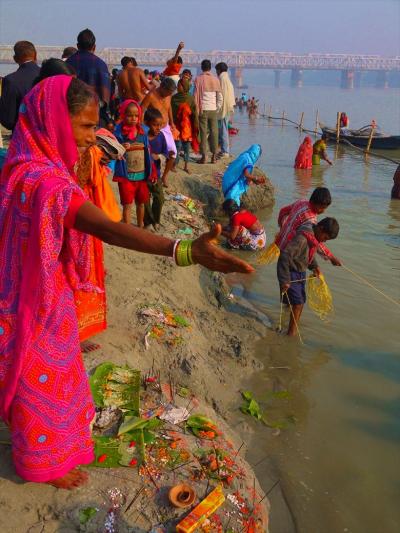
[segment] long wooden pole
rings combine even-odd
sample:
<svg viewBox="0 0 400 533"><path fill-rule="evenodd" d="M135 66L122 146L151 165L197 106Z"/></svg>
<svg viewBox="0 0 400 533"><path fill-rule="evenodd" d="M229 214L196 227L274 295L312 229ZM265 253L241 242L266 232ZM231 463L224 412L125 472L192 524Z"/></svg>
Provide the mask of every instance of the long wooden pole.
<svg viewBox="0 0 400 533"><path fill-rule="evenodd" d="M283 109L282 116L282 122L281 124L283 128L285 117L285 112Z"/></svg>
<svg viewBox="0 0 400 533"><path fill-rule="evenodd" d="M317 136L317 134L319 127L319 111L317 108L316 113L315 126L314 135Z"/></svg>
<svg viewBox="0 0 400 533"><path fill-rule="evenodd" d="M268 113L268 119L271 120L272 114L272 106L270 103Z"/></svg>
<svg viewBox="0 0 400 533"><path fill-rule="evenodd" d="M303 129L304 113L304 112L301 113L301 114L299 126L299 130L301 133Z"/></svg>
<svg viewBox="0 0 400 533"><path fill-rule="evenodd" d="M340 133L340 126L341 112L338 112L337 115L336 132L336 142L339 143Z"/></svg>
<svg viewBox="0 0 400 533"><path fill-rule="evenodd" d="M371 129L370 133L366 150L367 153L369 153L371 145L374 132L374 128L371 124Z"/></svg>

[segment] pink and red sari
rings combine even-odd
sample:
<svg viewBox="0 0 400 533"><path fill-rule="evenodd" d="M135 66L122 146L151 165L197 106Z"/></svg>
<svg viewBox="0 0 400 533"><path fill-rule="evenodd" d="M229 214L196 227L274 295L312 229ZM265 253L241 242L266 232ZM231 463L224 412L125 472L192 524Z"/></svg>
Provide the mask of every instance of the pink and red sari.
<svg viewBox="0 0 400 533"><path fill-rule="evenodd" d="M78 154L68 113L66 95L72 77L60 75L45 80L33 88L24 99L0 180L0 388L0 415L10 428L12 440L12 453L17 474L28 481L46 482L63 476L77 465L90 463L94 457L89 424L94 416L94 408L80 350L74 290L89 288L87 281L90 267L87 236L74 230L66 230L63 223L73 194L84 195L77 183L73 171Z"/></svg>

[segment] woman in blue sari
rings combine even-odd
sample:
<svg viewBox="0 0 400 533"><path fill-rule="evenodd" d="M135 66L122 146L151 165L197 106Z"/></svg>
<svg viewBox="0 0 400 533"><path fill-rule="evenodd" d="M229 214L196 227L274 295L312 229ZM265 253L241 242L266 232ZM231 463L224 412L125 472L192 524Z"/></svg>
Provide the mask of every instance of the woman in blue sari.
<svg viewBox="0 0 400 533"><path fill-rule="evenodd" d="M222 184L222 188L225 200L234 200L239 207L240 205L240 199L243 194L247 192L250 183L261 184L265 183L265 178L253 176L252 173L255 164L259 158L262 152L261 146L258 144L253 144L246 151L241 154L233 161L229 165L223 177Z"/></svg>

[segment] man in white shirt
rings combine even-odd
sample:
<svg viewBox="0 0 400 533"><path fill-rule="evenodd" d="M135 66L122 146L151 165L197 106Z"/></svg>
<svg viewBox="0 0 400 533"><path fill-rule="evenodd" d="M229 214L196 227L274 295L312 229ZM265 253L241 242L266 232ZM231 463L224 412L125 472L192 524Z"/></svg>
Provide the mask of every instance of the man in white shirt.
<svg viewBox="0 0 400 533"><path fill-rule="evenodd" d="M223 100L220 82L211 72L211 62L208 60L203 60L201 64L202 74L197 77L195 81L195 100L199 116L200 142L200 149L202 156L199 163L203 164L206 162L207 146L208 139L210 144L210 148L212 155L211 163L215 163L218 146L218 114L223 104Z"/></svg>
<svg viewBox="0 0 400 533"><path fill-rule="evenodd" d="M229 157L229 151L230 147L229 142L229 131L228 126L230 118L234 110L235 100L234 88L228 74L228 67L226 63L220 62L215 67L215 69L219 78L223 97L223 104L218 116L219 140L219 144L221 149L219 157Z"/></svg>

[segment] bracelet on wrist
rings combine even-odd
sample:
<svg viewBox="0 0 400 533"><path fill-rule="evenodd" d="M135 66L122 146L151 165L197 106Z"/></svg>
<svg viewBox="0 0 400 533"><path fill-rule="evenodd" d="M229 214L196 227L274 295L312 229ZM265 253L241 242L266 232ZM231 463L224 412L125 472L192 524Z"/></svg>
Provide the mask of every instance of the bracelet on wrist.
<svg viewBox="0 0 400 533"><path fill-rule="evenodd" d="M177 265L182 267L189 266L193 265L192 252L192 246L193 240L181 240L177 245L175 255L175 260Z"/></svg>

